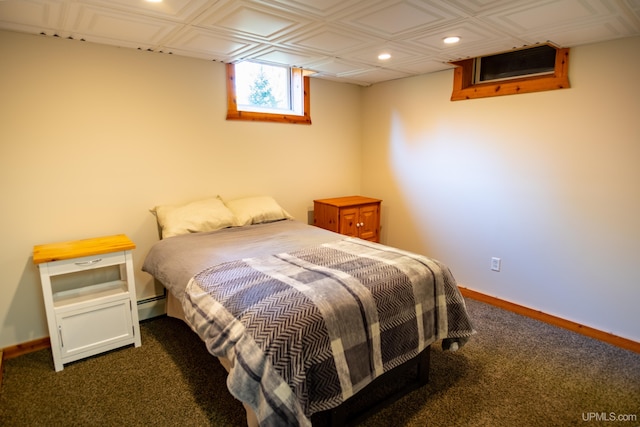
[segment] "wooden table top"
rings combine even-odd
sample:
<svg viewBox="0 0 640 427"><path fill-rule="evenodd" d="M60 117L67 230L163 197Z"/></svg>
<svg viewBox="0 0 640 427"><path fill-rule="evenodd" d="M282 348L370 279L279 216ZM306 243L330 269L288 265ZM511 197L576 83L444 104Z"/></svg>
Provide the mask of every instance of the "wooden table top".
<svg viewBox="0 0 640 427"><path fill-rule="evenodd" d="M69 259L114 252L135 249L135 244L124 234L110 236L54 243L34 246L33 253L33 262L36 264Z"/></svg>

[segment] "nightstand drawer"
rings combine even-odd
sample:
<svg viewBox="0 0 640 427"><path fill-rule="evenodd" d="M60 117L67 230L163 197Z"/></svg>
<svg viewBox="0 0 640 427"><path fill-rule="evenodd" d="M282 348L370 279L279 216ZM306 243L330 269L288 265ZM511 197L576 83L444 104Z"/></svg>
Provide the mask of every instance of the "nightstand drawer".
<svg viewBox="0 0 640 427"><path fill-rule="evenodd" d="M53 276L98 268L106 267L114 265L124 264L126 260L124 252L113 252L109 253L89 256L57 261L53 261L48 263L40 264L40 268L44 268L48 269L48 274Z"/></svg>

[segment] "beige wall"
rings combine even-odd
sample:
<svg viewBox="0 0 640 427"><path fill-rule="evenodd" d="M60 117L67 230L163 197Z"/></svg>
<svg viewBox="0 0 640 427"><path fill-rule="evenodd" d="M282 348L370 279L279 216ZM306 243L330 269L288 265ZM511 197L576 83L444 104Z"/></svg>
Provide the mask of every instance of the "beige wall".
<svg viewBox="0 0 640 427"><path fill-rule="evenodd" d="M157 237L154 220L147 209L157 204L181 202L215 194L230 197L270 193L297 218L305 220L314 198L358 193L383 199L383 243L421 252L447 263L460 283L471 288L609 332L640 341L637 303L640 299L640 113L640 37L571 49L570 90L450 103L452 72L448 71L376 85L365 88L312 79L312 126L225 122L224 66L219 63L60 39L0 32L0 193L2 197L0 264L0 348L47 336L37 270L30 261L33 244L126 232L139 245L134 254L137 267ZM155 293L150 277L140 271L136 278L141 298ZM502 257L503 267L499 274L489 270L491 256Z"/></svg>
<svg viewBox="0 0 640 427"><path fill-rule="evenodd" d="M631 339L640 341L640 162L640 37L571 49L570 64L571 89L465 101L451 102L452 70L368 87L363 98L363 193L384 199L384 243L424 253L447 263L461 284L473 289ZM502 272L490 272L490 257L502 257Z"/></svg>
<svg viewBox="0 0 640 427"><path fill-rule="evenodd" d="M311 80L312 126L227 122L224 67L221 63L46 37L0 31L0 192L2 196L0 263L0 348L48 336L37 269L31 262L32 245L125 232L137 245L134 255L137 270L149 248L157 238L155 222L148 209L158 204L183 202L218 194L227 198L260 194L271 194L295 217L305 222L313 199L360 192L360 99L361 87L318 80ZM149 275L137 272L138 298L148 297L156 293Z"/></svg>

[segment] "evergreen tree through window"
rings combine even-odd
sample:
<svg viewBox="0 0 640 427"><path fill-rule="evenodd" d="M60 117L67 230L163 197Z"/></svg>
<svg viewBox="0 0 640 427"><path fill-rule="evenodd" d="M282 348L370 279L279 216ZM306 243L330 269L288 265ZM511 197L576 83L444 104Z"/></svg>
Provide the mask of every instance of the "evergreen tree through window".
<svg viewBox="0 0 640 427"><path fill-rule="evenodd" d="M270 108L277 108L277 102L272 89L270 80L267 77L264 71L264 66L260 66L259 71L250 87L249 103L252 105Z"/></svg>

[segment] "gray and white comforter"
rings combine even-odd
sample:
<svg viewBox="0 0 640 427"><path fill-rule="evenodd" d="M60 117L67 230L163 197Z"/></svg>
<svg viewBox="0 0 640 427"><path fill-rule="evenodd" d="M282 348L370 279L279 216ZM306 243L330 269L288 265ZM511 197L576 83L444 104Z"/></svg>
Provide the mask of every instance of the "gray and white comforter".
<svg viewBox="0 0 640 427"><path fill-rule="evenodd" d="M463 299L449 270L437 261L398 249L357 239L342 238L293 251L226 262L204 269L189 281L182 300L186 320L206 344L211 355L228 358L234 364L226 384L233 395L253 408L262 426L310 425L309 417L314 413L336 407L383 373L415 357L430 344L441 339L465 339L474 333Z"/></svg>

